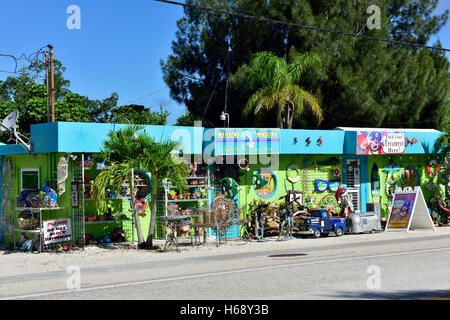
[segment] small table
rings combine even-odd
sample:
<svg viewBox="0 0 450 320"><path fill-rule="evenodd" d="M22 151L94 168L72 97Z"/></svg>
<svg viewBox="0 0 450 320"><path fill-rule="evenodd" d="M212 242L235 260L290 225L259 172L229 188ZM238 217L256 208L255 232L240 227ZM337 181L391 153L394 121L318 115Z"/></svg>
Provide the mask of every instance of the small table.
<svg viewBox="0 0 450 320"><path fill-rule="evenodd" d="M169 234L167 235L166 240L164 247L164 252L166 251L168 247L172 244L176 244L175 245L177 249L177 252L179 252L179 248L178 243L176 239L177 228L178 228L183 225L183 223L187 220L191 220L194 215L170 215L166 216L163 216L157 217L161 220L165 221L167 226L170 230Z"/></svg>

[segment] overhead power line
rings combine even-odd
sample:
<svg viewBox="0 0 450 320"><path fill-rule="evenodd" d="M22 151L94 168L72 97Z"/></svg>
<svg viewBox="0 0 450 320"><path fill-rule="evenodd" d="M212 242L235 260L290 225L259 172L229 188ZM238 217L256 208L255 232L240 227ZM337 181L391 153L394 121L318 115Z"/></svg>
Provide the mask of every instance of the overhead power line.
<svg viewBox="0 0 450 320"><path fill-rule="evenodd" d="M204 7L196 5L165 0L156 0L154 1L170 4L197 9L214 13L219 13L240 18L251 19L266 23L286 26L321 32L331 33L346 36L359 38L369 40L379 41L399 45L430 49L439 51L443 51L450 52L450 49L443 48L439 47L428 46L415 43L382 38L352 33L330 29L317 27L278 20L270 19L263 17L237 13L211 8Z"/></svg>
<svg viewBox="0 0 450 320"><path fill-rule="evenodd" d="M10 72L12 73L17 73L18 69L19 62L23 60L27 61L29 63L29 67L25 67L25 69L33 67L39 62L43 62L43 60L40 60L40 55L44 55L44 51L42 50L46 47L42 47L44 48L41 48L35 52L27 55L28 54L22 54L19 56L15 56L11 54L6 54L0 53L0 57L4 57L13 59L15 64L14 71Z"/></svg>
<svg viewBox="0 0 450 320"><path fill-rule="evenodd" d="M139 98L137 98L130 102L129 104L132 104L138 101L142 100L151 96L164 90L168 89L167 85L166 87L161 88L146 95Z"/></svg>

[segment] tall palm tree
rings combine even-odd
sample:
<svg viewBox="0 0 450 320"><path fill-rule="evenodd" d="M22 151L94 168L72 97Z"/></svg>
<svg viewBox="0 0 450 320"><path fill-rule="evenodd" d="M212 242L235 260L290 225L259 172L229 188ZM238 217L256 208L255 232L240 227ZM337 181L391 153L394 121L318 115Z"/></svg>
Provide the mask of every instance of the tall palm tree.
<svg viewBox="0 0 450 320"><path fill-rule="evenodd" d="M323 118L322 110L316 98L310 93L302 89L298 84L304 71L309 68L319 68L321 64L320 58L314 54L310 53L300 55L293 59L292 63L288 63L285 58L280 58L269 52L264 51L256 54L252 59L249 65L250 71L248 78L248 83L250 87L254 89L259 88L249 99L243 111L244 118L248 118L252 112L256 116L263 108L267 111L275 111L277 115L277 124L279 128L292 128L294 120L298 118L304 110L305 105L309 107L313 114L317 118L319 125Z"/></svg>

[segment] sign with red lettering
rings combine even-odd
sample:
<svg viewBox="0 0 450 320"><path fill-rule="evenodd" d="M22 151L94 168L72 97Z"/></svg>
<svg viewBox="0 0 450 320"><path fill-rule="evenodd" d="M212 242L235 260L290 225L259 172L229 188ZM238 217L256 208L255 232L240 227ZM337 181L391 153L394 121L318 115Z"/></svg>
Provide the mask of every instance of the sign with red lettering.
<svg viewBox="0 0 450 320"><path fill-rule="evenodd" d="M71 220L69 219L61 219L59 220L54 220L44 221L43 226L44 224L44 244L46 245L54 243L57 243L69 241L72 239Z"/></svg>
<svg viewBox="0 0 450 320"><path fill-rule="evenodd" d="M391 209L386 227L386 231L408 231L411 229L431 229L436 230L430 214L429 214L427 205L420 187L415 187L414 190L408 187L403 190L398 187L395 192Z"/></svg>

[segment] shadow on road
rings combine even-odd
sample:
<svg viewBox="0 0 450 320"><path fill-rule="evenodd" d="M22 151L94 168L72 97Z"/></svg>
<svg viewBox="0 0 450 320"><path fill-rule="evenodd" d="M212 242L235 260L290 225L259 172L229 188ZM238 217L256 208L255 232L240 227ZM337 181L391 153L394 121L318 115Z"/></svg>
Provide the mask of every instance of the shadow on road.
<svg viewBox="0 0 450 320"><path fill-rule="evenodd" d="M367 300L365 299L374 300L412 300L435 299L441 299L443 298L450 299L450 290L413 290L409 291L387 292L381 291L359 292L338 292L335 294L330 294L326 296L331 299L348 300L346 299L355 300Z"/></svg>

